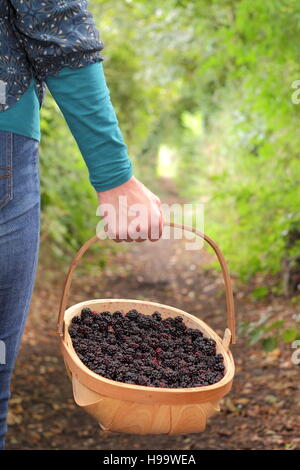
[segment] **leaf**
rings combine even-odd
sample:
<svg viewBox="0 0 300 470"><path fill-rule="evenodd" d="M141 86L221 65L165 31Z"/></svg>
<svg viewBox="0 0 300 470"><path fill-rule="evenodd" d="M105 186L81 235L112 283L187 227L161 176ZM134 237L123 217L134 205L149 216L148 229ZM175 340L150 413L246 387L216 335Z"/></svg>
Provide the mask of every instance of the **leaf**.
<svg viewBox="0 0 300 470"><path fill-rule="evenodd" d="M276 396L272 395L267 395L265 399L268 403L273 404L277 402L278 402L278 398Z"/></svg>
<svg viewBox="0 0 300 470"><path fill-rule="evenodd" d="M254 289L251 294L252 298L256 300L260 300L267 296L269 292L269 291L268 287L264 286L261 286L261 287Z"/></svg>
<svg viewBox="0 0 300 470"><path fill-rule="evenodd" d="M268 338L263 339L263 347L264 351L269 352L273 351L277 346L278 343L277 338L270 337Z"/></svg>
<svg viewBox="0 0 300 470"><path fill-rule="evenodd" d="M9 410L7 418L7 424L11 426L20 424L22 421L22 415L19 415L14 413L10 410Z"/></svg>
<svg viewBox="0 0 300 470"><path fill-rule="evenodd" d="M284 342L288 343L292 342L296 339L298 335L298 330L295 328L291 328L293 329L288 329L283 332L282 337Z"/></svg>
<svg viewBox="0 0 300 470"><path fill-rule="evenodd" d="M284 324L284 320L278 320L274 322L269 325L268 324L265 328L266 331L268 331L272 329L276 328L283 325Z"/></svg>
<svg viewBox="0 0 300 470"><path fill-rule="evenodd" d="M238 325L238 334L241 335L245 335L249 333L250 322L246 320L242 320L244 321L240 321Z"/></svg>
<svg viewBox="0 0 300 470"><path fill-rule="evenodd" d="M264 333L264 329L263 327L259 327L254 330L253 331L251 334L250 345L253 345L257 343L262 337Z"/></svg>
<svg viewBox="0 0 300 470"><path fill-rule="evenodd" d="M256 324L258 325L256 326L260 326L264 324L268 321L269 317L269 315L262 315Z"/></svg>

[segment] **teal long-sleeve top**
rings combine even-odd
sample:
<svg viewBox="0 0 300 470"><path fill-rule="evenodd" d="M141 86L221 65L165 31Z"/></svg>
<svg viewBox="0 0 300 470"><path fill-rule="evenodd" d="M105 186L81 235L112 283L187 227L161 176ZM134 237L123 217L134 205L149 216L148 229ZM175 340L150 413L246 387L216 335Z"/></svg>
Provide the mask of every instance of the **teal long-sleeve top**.
<svg viewBox="0 0 300 470"><path fill-rule="evenodd" d="M59 107L75 139L88 168L90 181L97 192L109 190L122 184L129 180L133 173L132 166L113 105L110 99L110 93L106 81L102 62L97 62L79 68L63 67L56 76L49 75L45 80L48 88ZM6 130L33 138L39 141L41 140L40 127L40 110L35 81L34 78L29 87L19 100L11 108L0 113L0 130Z"/></svg>

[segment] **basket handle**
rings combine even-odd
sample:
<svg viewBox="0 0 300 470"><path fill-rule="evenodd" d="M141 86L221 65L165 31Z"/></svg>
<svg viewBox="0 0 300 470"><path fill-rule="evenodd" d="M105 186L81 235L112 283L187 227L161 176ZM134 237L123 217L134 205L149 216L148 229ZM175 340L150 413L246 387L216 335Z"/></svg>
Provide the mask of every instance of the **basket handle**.
<svg viewBox="0 0 300 470"><path fill-rule="evenodd" d="M229 347L230 343L235 344L236 340L235 327L235 316L233 292L228 268L224 257L219 247L211 238L192 227L174 223L172 222L165 222L164 225L192 232L206 241L213 249L221 266L225 287L227 311L227 328L226 328L223 341L225 346ZM73 274L81 258L84 254L94 242L99 241L98 235L96 235L88 240L79 250L71 262L65 282L60 304L57 329L58 334L62 338L64 335L64 315L69 297L69 293L73 277Z"/></svg>

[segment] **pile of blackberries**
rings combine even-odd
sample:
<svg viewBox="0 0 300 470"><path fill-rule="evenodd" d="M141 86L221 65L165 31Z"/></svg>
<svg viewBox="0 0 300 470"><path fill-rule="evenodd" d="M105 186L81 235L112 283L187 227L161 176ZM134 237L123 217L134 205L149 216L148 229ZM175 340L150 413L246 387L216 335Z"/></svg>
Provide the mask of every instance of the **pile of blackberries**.
<svg viewBox="0 0 300 470"><path fill-rule="evenodd" d="M88 308L84 308L79 316L74 316L69 327L69 331L75 351L83 363L94 372L112 380L138 385L169 388L184 388L211 385L221 380L224 375L224 367L223 356L216 353L216 342L212 339L203 336L202 332L197 329L188 328L180 316L162 319L160 312L155 312L151 315L144 315L133 309L125 315L118 311L113 313L107 312L97 313Z"/></svg>

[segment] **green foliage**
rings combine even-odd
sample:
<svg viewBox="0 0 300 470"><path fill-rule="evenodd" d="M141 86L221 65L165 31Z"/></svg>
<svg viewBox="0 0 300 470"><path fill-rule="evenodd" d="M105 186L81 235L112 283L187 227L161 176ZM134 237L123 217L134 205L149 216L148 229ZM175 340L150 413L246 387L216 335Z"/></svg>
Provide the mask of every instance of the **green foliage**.
<svg viewBox="0 0 300 470"><path fill-rule="evenodd" d="M195 37L193 42L201 45L198 61L194 56L193 72L185 84L184 91L190 102L202 98L198 101L202 114L203 132L190 131L187 137L185 128L179 136L181 173L177 176L183 194L206 203L206 231L218 239L230 262L231 270L245 280L257 273L275 273L281 271L283 259L296 260L300 254L299 240L291 236L300 222L299 202L300 194L299 176L300 168L298 136L296 132L300 107L292 103L292 84L300 75L297 43L300 35L300 6L295 0L281 2L270 0L264 2L244 0L233 2L223 0L210 2L176 2L183 7L190 6Z"/></svg>
<svg viewBox="0 0 300 470"><path fill-rule="evenodd" d="M266 286L262 286L257 288L252 291L251 296L254 300L260 300L266 297L267 294L268 296L269 290Z"/></svg>
<svg viewBox="0 0 300 470"><path fill-rule="evenodd" d="M300 332L298 328L285 328L285 320L277 320L270 323L270 316L267 315L262 317L256 322L242 321L239 325L239 334L243 336L247 337L249 345L252 346L258 343L261 343L263 348L266 352L270 352L279 346L280 342L291 343L300 336Z"/></svg>
<svg viewBox="0 0 300 470"><path fill-rule="evenodd" d="M151 187L155 186L160 147L170 148L172 152L169 175L175 174L179 189L185 198L205 203L206 232L217 239L230 263L230 269L245 281L257 273L278 273L286 259L296 262L300 254L300 169L298 127L300 105L292 104L292 83L300 77L299 53L300 27L300 4L295 0L210 0L167 0L163 2L140 0L91 0L89 4L106 47L102 53L107 81L123 134L133 161L136 175ZM41 149L42 176L43 232L58 250L63 243L70 245L78 244L94 231L96 221L96 198L88 180L86 169L77 147L52 98L48 96L42 111L42 125L43 137ZM262 298L266 293L261 290L253 294L254 298Z"/></svg>

